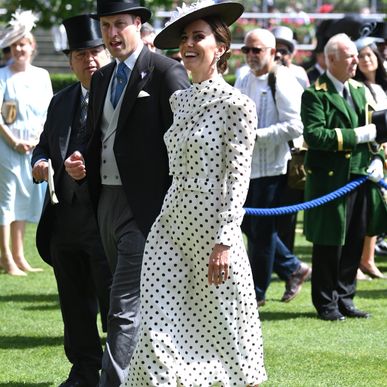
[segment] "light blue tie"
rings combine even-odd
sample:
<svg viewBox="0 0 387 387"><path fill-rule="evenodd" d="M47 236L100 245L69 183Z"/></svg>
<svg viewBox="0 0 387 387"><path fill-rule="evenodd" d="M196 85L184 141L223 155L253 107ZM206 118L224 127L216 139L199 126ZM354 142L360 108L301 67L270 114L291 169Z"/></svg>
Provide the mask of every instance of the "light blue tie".
<svg viewBox="0 0 387 387"><path fill-rule="evenodd" d="M124 62L120 62L118 66L117 71L115 77L115 89L114 89L111 97L111 101L114 108L116 107L122 93L127 83L128 79L128 75L129 69Z"/></svg>

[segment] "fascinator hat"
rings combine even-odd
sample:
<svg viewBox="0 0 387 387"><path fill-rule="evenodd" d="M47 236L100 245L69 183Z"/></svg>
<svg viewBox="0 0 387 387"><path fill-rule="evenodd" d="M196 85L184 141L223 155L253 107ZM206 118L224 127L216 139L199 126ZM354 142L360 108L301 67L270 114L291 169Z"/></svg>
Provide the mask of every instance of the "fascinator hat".
<svg viewBox="0 0 387 387"><path fill-rule="evenodd" d="M374 49L376 49L376 43L383 43L384 41L384 39L376 37L368 36L367 37L363 37L355 41L355 44L358 51L359 51L369 46Z"/></svg>
<svg viewBox="0 0 387 387"><path fill-rule="evenodd" d="M12 17L5 30L1 31L0 36L0 48L8 47L31 32L31 31L35 26L35 24L38 18L33 12L29 10L25 11L18 9L12 15Z"/></svg>
<svg viewBox="0 0 387 387"><path fill-rule="evenodd" d="M242 14L244 10L243 5L237 2L228 1L204 0L200 0L188 6L184 2L181 7L177 7L176 11L172 13L170 20L166 23L164 29L157 34L154 41L155 46L160 49L173 49L179 47L181 38L181 34L184 27L193 21L211 16L216 16L229 26L237 20Z"/></svg>

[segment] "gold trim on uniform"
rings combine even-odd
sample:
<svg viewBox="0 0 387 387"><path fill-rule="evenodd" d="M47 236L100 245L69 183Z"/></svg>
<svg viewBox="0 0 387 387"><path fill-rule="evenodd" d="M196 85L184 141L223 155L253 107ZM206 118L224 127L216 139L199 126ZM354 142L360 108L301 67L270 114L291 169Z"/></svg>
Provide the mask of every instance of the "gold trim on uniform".
<svg viewBox="0 0 387 387"><path fill-rule="evenodd" d="M320 84L319 78L315 83L314 85L316 90L318 90L316 91L322 90L326 92L328 91L328 88L326 83L325 82Z"/></svg>
<svg viewBox="0 0 387 387"><path fill-rule="evenodd" d="M343 137L342 132L340 128L336 128L334 129L335 131L337 136L338 146L338 151L343 151Z"/></svg>

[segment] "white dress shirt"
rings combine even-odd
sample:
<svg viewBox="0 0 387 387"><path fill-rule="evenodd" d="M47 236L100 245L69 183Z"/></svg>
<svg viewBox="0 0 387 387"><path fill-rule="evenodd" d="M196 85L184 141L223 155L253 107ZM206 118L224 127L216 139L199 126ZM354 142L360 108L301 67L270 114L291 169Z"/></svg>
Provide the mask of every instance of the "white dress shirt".
<svg viewBox="0 0 387 387"><path fill-rule="evenodd" d="M253 154L251 178L255 178L285 174L287 170L287 162L291 157L288 142L302 135L303 130L303 126L300 115L301 99L303 89L289 69L284 66L278 66L276 73L276 91L275 95L276 101L274 102L270 88L268 84L268 74L256 77L251 71L237 79L235 86L248 96L255 102L258 116L258 130Z"/></svg>

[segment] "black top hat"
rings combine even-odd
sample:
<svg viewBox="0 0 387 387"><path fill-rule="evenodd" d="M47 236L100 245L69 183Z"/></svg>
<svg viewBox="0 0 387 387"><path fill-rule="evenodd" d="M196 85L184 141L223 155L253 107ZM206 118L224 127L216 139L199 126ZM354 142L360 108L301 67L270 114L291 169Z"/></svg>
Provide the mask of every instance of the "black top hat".
<svg viewBox="0 0 387 387"><path fill-rule="evenodd" d="M210 16L216 16L229 26L239 18L245 9L242 4L235 2L228 1L220 2L216 0L201 0L189 6L184 6L173 13L169 22L167 22L163 30L155 37L154 44L158 49L171 49L179 47L182 31L185 26L193 21Z"/></svg>
<svg viewBox="0 0 387 387"><path fill-rule="evenodd" d="M376 132L377 132L375 141L380 144L381 144L387 141L387 109L383 109L385 110L375 111L371 112L371 122L375 124L376 128Z"/></svg>
<svg viewBox="0 0 387 387"><path fill-rule="evenodd" d="M141 18L141 22L144 23L151 18L151 11L144 7L140 6L140 2L137 0L118 0L114 1L110 0L97 0L97 13L90 16L98 20L102 16L109 16L117 14L126 13L132 14Z"/></svg>
<svg viewBox="0 0 387 387"><path fill-rule="evenodd" d="M73 50L77 50L97 47L104 44L102 39L99 22L88 15L78 15L64 20L63 24L66 30L67 37L68 43L68 49L62 50L66 54Z"/></svg>

